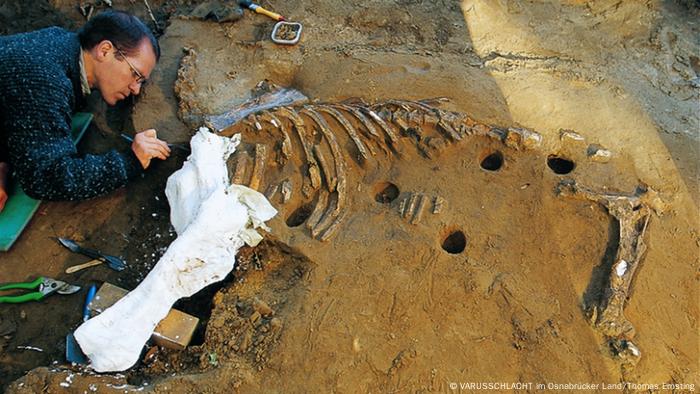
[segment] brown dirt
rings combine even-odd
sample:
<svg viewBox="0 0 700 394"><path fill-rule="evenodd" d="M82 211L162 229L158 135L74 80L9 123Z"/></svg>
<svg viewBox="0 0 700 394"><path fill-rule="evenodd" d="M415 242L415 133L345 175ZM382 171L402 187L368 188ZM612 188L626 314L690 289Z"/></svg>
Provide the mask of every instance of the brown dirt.
<svg viewBox="0 0 700 394"><path fill-rule="evenodd" d="M63 366L64 335L79 325L83 295L55 296L39 303L2 306L0 332L0 386L11 392L60 392L69 381L72 392L129 390L193 392L331 392L451 391L451 382L618 383L700 383L698 285L700 280L698 208L698 88L700 84L697 8L692 2L492 2L371 1L362 3L312 1L262 4L305 26L300 44L280 47L269 41L273 21L249 12L237 23L223 24L172 17L160 40L164 54L145 95L128 118L128 106L109 110L95 103L100 130L92 130L83 145L94 152L121 143L117 131L153 127L169 142L186 142L203 114L218 114L250 98L255 84L264 79L302 91L314 102L336 102L355 97L372 103L388 99L451 98L445 107L491 125L528 127L545 137L542 148L532 151L511 149L492 139L476 137L448 146L430 161L411 149L401 158L381 153L369 167L350 162L349 216L331 242L315 241L291 216L308 202L297 193L287 204L272 199L280 211L264 244L240 252L238 270L222 282L177 305L204 320L193 346L181 352L158 349L154 357L123 375L93 375ZM13 281L48 275L82 285L106 280L128 288L136 286L172 239L163 189L166 177L180 166L185 157L177 155L118 193L83 203L45 203L12 251L2 256L1 280ZM586 201L558 197L553 191L562 178L546 166L548 155L561 155L577 163L570 177L599 191L630 193L641 183L658 192L669 208L652 217L645 239L648 249L634 281L625 312L637 331L635 341L644 355L633 368L615 358L604 337L589 323L583 305L600 294L600 281L613 263L619 228L602 207ZM102 266L66 276L64 268L85 261L56 245L51 236L69 236L127 259L130 268L119 275ZM80 25L73 3L53 1L40 16L19 1L1 9L0 16L33 21L24 25L3 24L7 33L51 24ZM412 225L398 213L400 201L415 193L445 199L444 209ZM585 156L589 144L599 144L614 153L609 164L594 163ZM184 2L150 2L158 17L194 8ZM496 149L504 154L504 167L494 173L479 168L481 160ZM271 134L244 133L245 144L276 142ZM585 144L560 138L560 129L571 129L585 138ZM148 20L142 5L115 1L115 7L129 8ZM455 230L465 233L465 251L453 240L444 242ZM181 66L184 47L193 49L197 56ZM398 187L378 199L388 181ZM179 71L181 110L174 90ZM44 352L18 349L34 345Z"/></svg>

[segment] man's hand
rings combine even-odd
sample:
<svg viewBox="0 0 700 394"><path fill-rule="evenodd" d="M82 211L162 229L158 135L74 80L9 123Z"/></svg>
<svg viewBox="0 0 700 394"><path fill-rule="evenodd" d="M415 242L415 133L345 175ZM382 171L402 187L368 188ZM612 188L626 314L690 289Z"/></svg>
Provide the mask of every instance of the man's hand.
<svg viewBox="0 0 700 394"><path fill-rule="evenodd" d="M149 129L136 134L132 143L131 148L145 170L150 164L151 158L157 158L163 160L170 156L170 149L165 141L159 140L157 137L155 129Z"/></svg>

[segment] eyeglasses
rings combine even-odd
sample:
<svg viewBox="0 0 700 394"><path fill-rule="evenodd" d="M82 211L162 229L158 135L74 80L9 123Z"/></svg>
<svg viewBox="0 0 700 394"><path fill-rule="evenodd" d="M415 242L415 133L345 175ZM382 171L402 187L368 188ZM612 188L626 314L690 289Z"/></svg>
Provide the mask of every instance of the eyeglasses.
<svg viewBox="0 0 700 394"><path fill-rule="evenodd" d="M118 54L120 55L130 68L132 72L132 75L137 83L143 86L147 81L146 77L133 66L127 59L125 55L120 49L116 49Z"/></svg>

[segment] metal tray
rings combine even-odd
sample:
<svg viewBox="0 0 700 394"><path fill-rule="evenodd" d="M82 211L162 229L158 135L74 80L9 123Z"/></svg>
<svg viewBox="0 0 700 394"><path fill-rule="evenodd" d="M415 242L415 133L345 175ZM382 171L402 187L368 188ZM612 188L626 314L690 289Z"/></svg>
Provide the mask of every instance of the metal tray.
<svg viewBox="0 0 700 394"><path fill-rule="evenodd" d="M300 40L302 29L303 27L301 23L294 22L279 21L275 25L272 31L271 36L272 41L279 44L292 45L296 44ZM280 39L275 37L280 28L284 26L288 26L296 28L295 34L296 33L294 37L290 39Z"/></svg>

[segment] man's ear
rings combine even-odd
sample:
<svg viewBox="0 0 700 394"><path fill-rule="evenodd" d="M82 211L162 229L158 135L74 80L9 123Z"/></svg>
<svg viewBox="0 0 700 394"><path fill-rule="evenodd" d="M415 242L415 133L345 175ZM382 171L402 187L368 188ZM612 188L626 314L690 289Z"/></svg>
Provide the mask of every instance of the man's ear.
<svg viewBox="0 0 700 394"><path fill-rule="evenodd" d="M103 40L96 45L93 49L94 57L100 62L106 61L112 53L114 49L113 43L109 40Z"/></svg>

